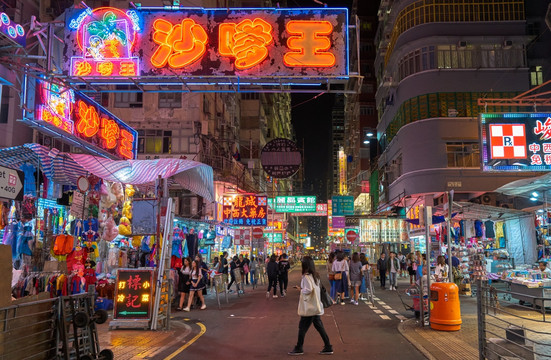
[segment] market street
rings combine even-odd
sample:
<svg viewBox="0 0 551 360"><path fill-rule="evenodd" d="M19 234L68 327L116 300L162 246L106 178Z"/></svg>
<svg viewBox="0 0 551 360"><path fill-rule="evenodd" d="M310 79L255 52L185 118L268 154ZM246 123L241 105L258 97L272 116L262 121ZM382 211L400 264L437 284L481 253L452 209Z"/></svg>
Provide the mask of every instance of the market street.
<svg viewBox="0 0 551 360"><path fill-rule="evenodd" d="M300 283L300 271L298 267L291 271L287 298L266 299L266 287L262 286L254 290L249 285L244 296L238 297L235 293L231 294L229 304L222 303L222 309L218 311L216 301L211 298L207 302L207 311L193 310L189 313L175 311L172 327L183 334L177 337L160 343L159 349L141 354L140 358L159 359L239 358L245 355L266 359L278 359L285 358L296 342L299 318L296 313L299 293L291 287ZM333 358L338 359L386 359L399 358L403 360L424 358L397 330L400 319L411 318L414 313L405 310L396 293L375 287L376 308L372 308L363 301L357 307L347 302L345 306L335 305L327 309L322 319L335 351ZM317 358L324 344L312 325L306 337L303 358ZM157 333L124 330L120 333L133 337L140 336L155 338ZM113 343L117 343L119 329L109 332ZM114 347L115 359L129 359L133 357L119 357L117 352L125 350ZM203 324L206 328L206 332L198 338L201 329L197 323ZM327 289L328 284L325 272L321 275ZM406 296L403 300L411 305L411 299ZM194 341L188 347L182 350L190 341ZM320 271L324 266L316 265ZM403 289L407 286L404 281Z"/></svg>

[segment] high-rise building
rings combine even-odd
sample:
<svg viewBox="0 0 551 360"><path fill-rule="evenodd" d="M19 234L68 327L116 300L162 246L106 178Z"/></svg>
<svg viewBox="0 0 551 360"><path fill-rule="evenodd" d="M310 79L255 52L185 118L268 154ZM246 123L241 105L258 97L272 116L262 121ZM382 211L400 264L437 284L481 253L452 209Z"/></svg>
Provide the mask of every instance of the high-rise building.
<svg viewBox="0 0 551 360"><path fill-rule="evenodd" d="M542 6L530 1L483 1L413 0L408 1L382 1L379 10L379 23L376 40L377 52L375 67L378 86L376 96L379 120L377 134L382 152L378 161L378 189L371 189L372 194L378 191L379 210L405 199L416 199L430 194L436 197L449 190L455 190L456 198L467 200L493 190L506 183L532 175L528 173L482 173L480 166L479 129L478 115L482 112L511 112L529 110L515 107L500 108L477 106L478 98L510 98L526 90L539 81L536 73L544 63L532 65L533 59L545 57L533 49L538 34L532 32L537 25L543 30Z"/></svg>

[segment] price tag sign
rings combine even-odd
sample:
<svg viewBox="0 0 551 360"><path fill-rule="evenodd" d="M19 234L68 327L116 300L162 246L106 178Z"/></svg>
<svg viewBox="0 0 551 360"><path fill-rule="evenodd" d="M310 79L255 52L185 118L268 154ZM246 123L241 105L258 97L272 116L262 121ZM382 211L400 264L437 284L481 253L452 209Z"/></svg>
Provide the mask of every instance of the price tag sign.
<svg viewBox="0 0 551 360"><path fill-rule="evenodd" d="M153 270L118 269L115 291L114 319L122 319L126 320L139 319L150 319L151 315L151 304L153 300Z"/></svg>

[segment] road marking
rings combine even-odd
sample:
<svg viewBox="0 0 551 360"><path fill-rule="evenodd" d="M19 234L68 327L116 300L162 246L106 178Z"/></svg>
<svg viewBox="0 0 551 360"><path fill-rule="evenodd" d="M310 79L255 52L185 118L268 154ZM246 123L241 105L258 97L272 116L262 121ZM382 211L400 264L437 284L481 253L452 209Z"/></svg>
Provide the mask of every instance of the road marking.
<svg viewBox="0 0 551 360"><path fill-rule="evenodd" d="M206 333L206 326L199 322L195 323L200 327L201 330L199 334L198 334L188 342L164 359L166 360L170 360L174 358L192 344L199 339L202 335Z"/></svg>
<svg viewBox="0 0 551 360"><path fill-rule="evenodd" d="M373 295L373 299L379 301L377 300L381 300L380 299L374 296Z"/></svg>
<svg viewBox="0 0 551 360"><path fill-rule="evenodd" d="M397 317L398 319L403 321L406 320L406 319L407 318L402 315L396 315L396 319Z"/></svg>
<svg viewBox="0 0 551 360"><path fill-rule="evenodd" d="M378 303L382 305L386 305L386 303L382 301L378 301Z"/></svg>
<svg viewBox="0 0 551 360"><path fill-rule="evenodd" d="M392 309L391 306L385 305L383 305L383 308L388 309L386 310Z"/></svg>
<svg viewBox="0 0 551 360"><path fill-rule="evenodd" d="M383 311L381 310L375 310L377 309L373 310L376 314L383 314Z"/></svg>
<svg viewBox="0 0 551 360"><path fill-rule="evenodd" d="M374 310L378 308L377 307L367 302L365 303L368 304L370 308Z"/></svg>
<svg viewBox="0 0 551 360"><path fill-rule="evenodd" d="M388 311L390 312L388 313L394 314L398 314L398 312L392 309Z"/></svg>
<svg viewBox="0 0 551 360"><path fill-rule="evenodd" d="M379 315L382 319L387 320L391 320L391 318L389 316L385 315Z"/></svg>

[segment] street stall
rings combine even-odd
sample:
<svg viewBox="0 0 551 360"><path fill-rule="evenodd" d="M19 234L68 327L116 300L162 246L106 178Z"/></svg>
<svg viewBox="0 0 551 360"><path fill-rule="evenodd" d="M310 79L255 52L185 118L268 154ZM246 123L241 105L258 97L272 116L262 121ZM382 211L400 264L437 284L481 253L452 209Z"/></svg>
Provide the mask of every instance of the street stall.
<svg viewBox="0 0 551 360"><path fill-rule="evenodd" d="M0 150L0 165L15 169L33 166L35 175L25 176L26 196L20 203L14 201L5 213L10 222L1 232L3 243L14 246L13 263L16 275L14 293L16 297L47 291L53 296L74 294L87 291L90 285L95 285L100 296L112 299L117 268L157 267L158 255L156 251L160 242L157 235L158 199L156 193L155 181L159 178L169 178L176 184L196 193L210 201L213 197L212 180L212 168L189 160L173 159L147 160L114 160L83 154L60 153L37 144L27 144L22 146ZM40 189L33 193L30 189Z"/></svg>

